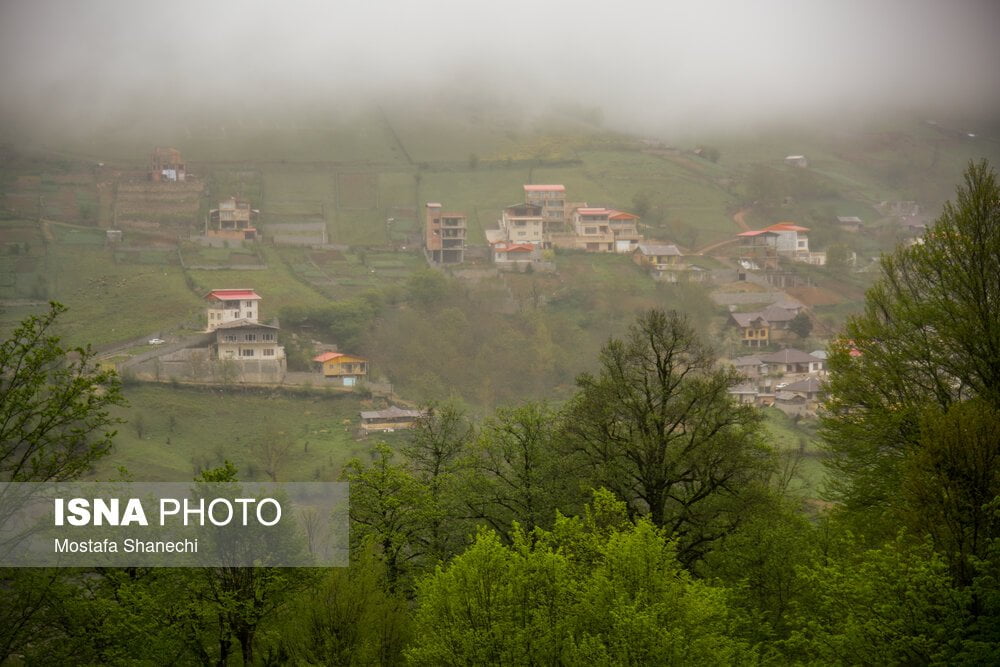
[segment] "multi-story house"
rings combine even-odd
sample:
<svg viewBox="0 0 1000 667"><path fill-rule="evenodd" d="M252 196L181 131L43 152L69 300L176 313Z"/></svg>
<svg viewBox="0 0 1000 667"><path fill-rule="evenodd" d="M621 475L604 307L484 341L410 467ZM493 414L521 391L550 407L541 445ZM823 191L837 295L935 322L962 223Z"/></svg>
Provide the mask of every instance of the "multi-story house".
<svg viewBox="0 0 1000 667"><path fill-rule="evenodd" d="M245 320L237 320L224 323L216 327L216 343L218 360L257 361L279 361L284 359L284 348L277 343L277 326Z"/></svg>
<svg viewBox="0 0 1000 667"><path fill-rule="evenodd" d="M544 211L541 206L529 203L508 206L502 210L499 222L501 240L515 244L529 243L539 245L545 245Z"/></svg>
<svg viewBox="0 0 1000 667"><path fill-rule="evenodd" d="M546 185L537 185L529 184L524 186L525 203L541 207L546 232L551 231L551 227L560 227L566 223L568 218L565 186L556 184Z"/></svg>
<svg viewBox="0 0 1000 667"><path fill-rule="evenodd" d="M206 236L235 240L256 240L258 236L257 229L253 226L253 222L259 211L252 208L249 202L232 197L219 202L219 208L210 210L207 222Z"/></svg>
<svg viewBox="0 0 1000 667"><path fill-rule="evenodd" d="M424 235L424 246L428 260L434 264L461 264L464 260L467 227L466 216L460 213L443 213L441 203L429 202L426 205L426 213Z"/></svg>
<svg viewBox="0 0 1000 667"><path fill-rule="evenodd" d="M208 301L207 312L207 331L213 331L222 325L241 320L256 323L259 317L258 303L262 298L251 289L217 289L208 293L204 298Z"/></svg>
<svg viewBox="0 0 1000 667"><path fill-rule="evenodd" d="M156 147L153 152L151 157L149 175L150 180L157 182L165 181L172 182L182 182L186 180L186 166L181 157L180 153L177 149Z"/></svg>

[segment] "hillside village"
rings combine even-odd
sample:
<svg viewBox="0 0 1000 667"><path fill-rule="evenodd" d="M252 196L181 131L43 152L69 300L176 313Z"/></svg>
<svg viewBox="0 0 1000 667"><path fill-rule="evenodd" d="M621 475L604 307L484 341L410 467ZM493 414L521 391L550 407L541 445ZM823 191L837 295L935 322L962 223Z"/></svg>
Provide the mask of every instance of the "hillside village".
<svg viewBox="0 0 1000 667"><path fill-rule="evenodd" d="M439 202L426 202L419 246L428 267L462 277L464 268L476 267L476 280L498 281L505 272L558 274L556 254L578 252L620 255L647 273L650 280L669 284L696 283L713 291L713 298L724 304L727 296L760 295L759 310L747 310L750 301L729 305L729 319L725 325L741 348L751 348L754 354L727 359L747 381L730 392L737 401L778 409L796 417L815 416L821 398L826 354L821 348L807 354L792 345L808 336L814 324L810 308L781 289L809 285L811 281L794 270L797 263L823 267L827 253L809 249L809 228L784 220L759 229L739 232L724 242L713 244L712 252L684 250L672 240L647 238L640 215L608 206L573 200L563 184L524 184L521 201L501 208L495 227L484 229L485 246L470 242L467 213L448 210ZM339 349L338 341L313 341L310 371L289 371L278 318L261 318L263 297L254 288L212 288L205 296L204 331L117 362L118 371L138 381L255 386L309 386L368 391L379 383L370 376L370 359ZM248 258L259 254L260 244L300 245L315 251L342 251L347 248L308 236L297 239L281 234L275 224L264 232L258 222L268 214L240 196L221 192L222 199L210 202L201 227L190 233L194 244L243 252ZM168 188L175 185L188 190L196 181L176 148L155 148L151 156L147 179L171 200ZM361 412L361 433L411 427L420 412L394 404L404 399L389 393L387 410ZM122 229L107 230L108 243L120 246L136 227L128 224ZM855 233L863 223L857 217L837 219L837 225ZM809 166L802 155L784 162L800 169ZM744 292L744 285L761 287L762 292Z"/></svg>
<svg viewBox="0 0 1000 667"><path fill-rule="evenodd" d="M732 390L734 399L807 420L816 415L821 397L826 343L862 297L878 252L897 243L918 243L928 221L927 207L904 192L875 189L823 198L843 185L829 170L845 160L813 142L808 153L763 152L727 167L726 151L679 148L661 141L608 135L596 129L591 146L576 139L526 159L485 150L467 164L414 157L421 132L391 113L383 118L392 156L366 165L362 151L325 164L216 159L188 146L160 147L90 164L67 162L56 177L47 158L33 163L11 153L10 168L40 169L43 176L10 180L4 195L8 217L5 297L31 304L56 296L80 314L72 335L97 343L102 361L131 381L176 386L315 391L360 402L350 415L352 433L404 430L426 402L457 395L483 408L537 396L565 397L602 342L644 307L675 307L689 314L723 360L739 370L746 381ZM360 414L416 410L402 419Z"/></svg>

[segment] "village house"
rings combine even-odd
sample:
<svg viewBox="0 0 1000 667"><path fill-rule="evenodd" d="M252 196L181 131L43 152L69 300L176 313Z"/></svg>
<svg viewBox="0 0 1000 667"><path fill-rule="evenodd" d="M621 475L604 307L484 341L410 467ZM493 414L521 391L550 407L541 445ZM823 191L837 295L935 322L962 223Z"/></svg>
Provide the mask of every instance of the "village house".
<svg viewBox="0 0 1000 667"><path fill-rule="evenodd" d="M360 412L362 434L367 434L371 432L391 432L397 430L414 428L420 420L427 416L426 411L403 409L395 406L382 410Z"/></svg>
<svg viewBox="0 0 1000 667"><path fill-rule="evenodd" d="M327 351L316 356L311 360L319 366L319 370L325 378L343 386L354 386L359 382L365 380L368 374L368 360L360 357L332 351Z"/></svg>
<svg viewBox="0 0 1000 667"><path fill-rule="evenodd" d="M677 282L682 277L686 279L700 280L705 273L683 261L683 255L679 248L673 244L638 243L632 253L632 258L635 263L648 269L654 279L669 282Z"/></svg>
<svg viewBox="0 0 1000 667"><path fill-rule="evenodd" d="M565 186L557 184L543 185L525 184L523 188L526 203L540 208L545 227L544 232L551 231L550 227L560 227L567 222L567 207Z"/></svg>
<svg viewBox="0 0 1000 667"><path fill-rule="evenodd" d="M778 352L761 356L762 366L765 376L761 384L766 387L772 387L778 390L783 390L787 385L812 375L819 375L822 371L824 361L805 352L792 348L787 348Z"/></svg>
<svg viewBox="0 0 1000 667"><path fill-rule="evenodd" d="M207 312L207 331L213 331L221 325L236 321L244 320L255 324L259 317L258 303L262 298L251 289L218 289L210 291L204 298L208 301Z"/></svg>
<svg viewBox="0 0 1000 667"><path fill-rule="evenodd" d="M517 271L522 272L527 271L528 267L540 267L543 263L542 252L539 246L531 243L510 243L503 241L491 243L491 258L497 269L504 271Z"/></svg>
<svg viewBox="0 0 1000 667"><path fill-rule="evenodd" d="M541 206L529 203L508 206L502 210L501 217L498 222L500 235L492 240L503 241L513 244L530 244L545 245L545 232L543 210Z"/></svg>
<svg viewBox="0 0 1000 667"><path fill-rule="evenodd" d="M180 153L177 149L156 147L153 151L150 162L149 177L151 181L158 182L164 181L169 182L184 182L187 176L185 164L182 159Z"/></svg>
<svg viewBox="0 0 1000 667"><path fill-rule="evenodd" d="M615 239L615 251L619 253L625 253L633 251L642 239L638 231L638 224L639 216L626 212L613 210L608 218L609 225Z"/></svg>
<svg viewBox="0 0 1000 667"><path fill-rule="evenodd" d="M782 390L791 393L801 396L809 403L815 404L822 401L825 397L825 391L823 382L821 378L814 376L810 376L801 380L785 385Z"/></svg>
<svg viewBox="0 0 1000 667"><path fill-rule="evenodd" d="M464 260L467 228L466 215L459 213L442 213L442 204L435 202L427 202L424 232L424 247L428 261L437 265L461 264Z"/></svg>
<svg viewBox="0 0 1000 667"><path fill-rule="evenodd" d="M261 361L284 361L284 348L277 343L278 327L244 319L226 322L215 327L217 356L218 360Z"/></svg>
<svg viewBox="0 0 1000 667"><path fill-rule="evenodd" d="M740 262L743 268L750 270L777 270L777 257L784 257L793 261L825 266L826 252L810 252L808 236L809 229L790 222L780 222L763 229L744 232L737 235L740 240Z"/></svg>
<svg viewBox="0 0 1000 667"><path fill-rule="evenodd" d="M219 202L219 208L210 210L206 223L206 236L231 240L246 240L253 241L258 239L258 231L253 225L253 221L259 213L257 209L252 209L250 203L233 197Z"/></svg>
<svg viewBox="0 0 1000 667"><path fill-rule="evenodd" d="M864 225L860 218L856 216L837 216L834 224L843 231L851 233L858 233L863 229Z"/></svg>
<svg viewBox="0 0 1000 667"><path fill-rule="evenodd" d="M730 314L729 324L740 329L742 345L749 347L767 347L770 343L770 337L771 325L760 312L740 313L734 312Z"/></svg>

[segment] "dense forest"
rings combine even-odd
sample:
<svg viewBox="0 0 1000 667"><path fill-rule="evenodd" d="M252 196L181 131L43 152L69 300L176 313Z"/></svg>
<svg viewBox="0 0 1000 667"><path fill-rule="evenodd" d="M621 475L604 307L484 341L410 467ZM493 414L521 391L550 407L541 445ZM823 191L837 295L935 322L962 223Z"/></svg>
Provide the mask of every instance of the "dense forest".
<svg viewBox="0 0 1000 667"><path fill-rule="evenodd" d="M726 391L738 382L684 314L650 308L603 344L591 372L578 374L566 399L509 404L478 420L460 402L438 401L401 447L375 446L372 457L350 461L342 476L351 486L352 566L339 569L213 568L8 569L1 571L0 662L7 664L632 664L995 664L1000 661L1000 202L1000 186L989 163L970 164L956 195L920 243L885 256L863 313L851 318L831 348L829 390L820 425L831 481L826 503L805 503L788 485L796 460L769 447L758 409L734 403ZM115 374L91 368L89 349L65 349L50 330L63 309L55 304L47 315L28 318L0 348L0 480L57 481L75 479L109 451L121 396ZM351 313L364 320L378 304L361 299L330 316L351 336ZM229 464L201 473L205 481L237 480L241 471ZM390 330L416 331L423 324L402 311ZM528 313L518 333L528 346L534 334ZM451 329L486 327L489 321L458 323ZM324 312L287 313L305 321Z"/></svg>

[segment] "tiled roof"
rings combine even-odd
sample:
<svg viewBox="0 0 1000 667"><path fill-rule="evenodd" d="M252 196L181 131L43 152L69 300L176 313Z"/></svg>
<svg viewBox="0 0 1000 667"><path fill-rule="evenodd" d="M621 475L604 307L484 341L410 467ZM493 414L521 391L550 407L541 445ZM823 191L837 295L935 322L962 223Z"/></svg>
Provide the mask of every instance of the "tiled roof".
<svg viewBox="0 0 1000 667"><path fill-rule="evenodd" d="M208 299L213 298L219 300L260 300L261 298L253 289L216 289L208 293L204 298Z"/></svg>
<svg viewBox="0 0 1000 667"><path fill-rule="evenodd" d="M800 363L817 362L821 360L803 351L792 348L787 348L778 352L768 355L762 357L762 362L767 363Z"/></svg>
<svg viewBox="0 0 1000 667"><path fill-rule="evenodd" d="M673 244L659 244L639 243L637 247L640 253L647 256L654 255L658 256L662 255L667 256L681 256L682 254L678 247Z"/></svg>

